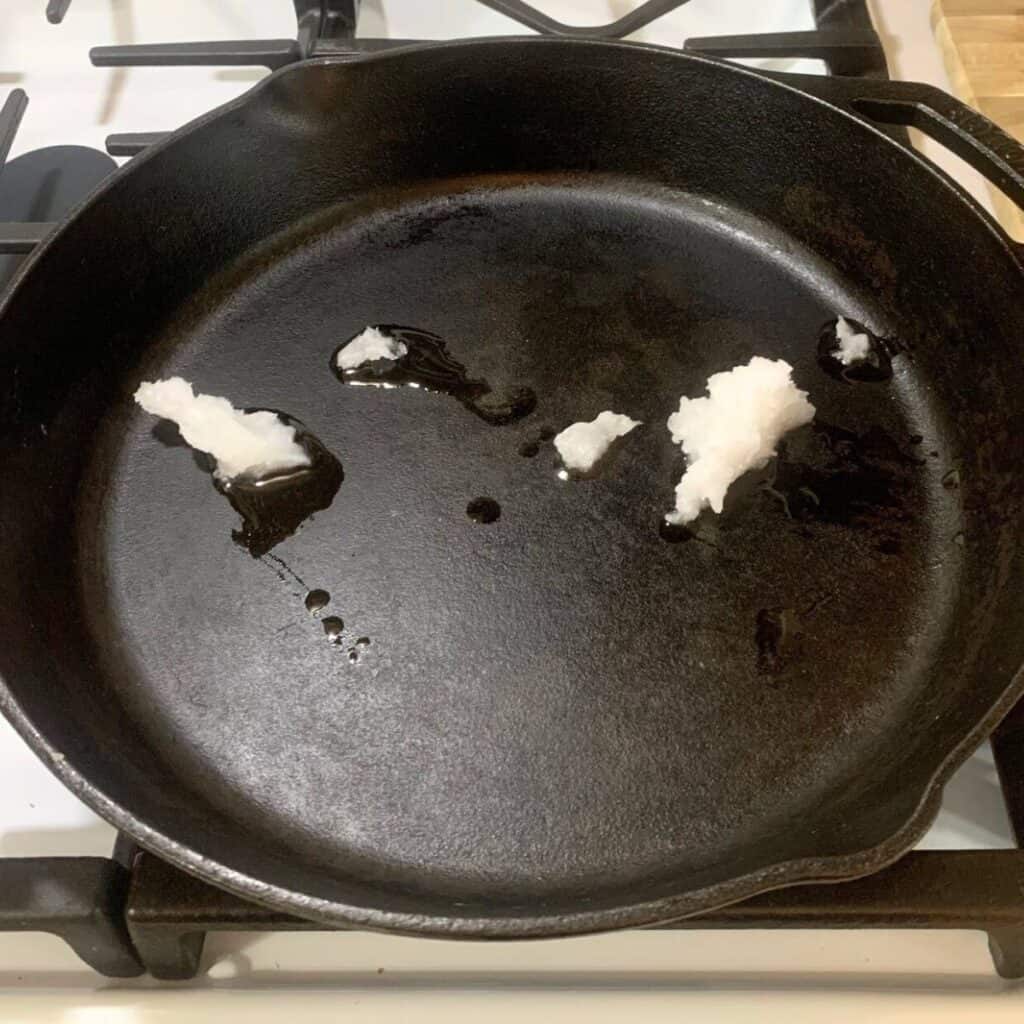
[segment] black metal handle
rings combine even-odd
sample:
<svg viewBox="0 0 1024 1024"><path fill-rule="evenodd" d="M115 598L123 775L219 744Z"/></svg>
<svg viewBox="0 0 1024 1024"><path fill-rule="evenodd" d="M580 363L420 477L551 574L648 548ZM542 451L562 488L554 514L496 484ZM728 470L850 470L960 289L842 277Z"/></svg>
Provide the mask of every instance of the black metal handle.
<svg viewBox="0 0 1024 1024"><path fill-rule="evenodd" d="M1024 212L1024 147L993 122L963 102L936 87L920 83L802 75L787 73L757 72L765 76L792 86L866 119L885 125L915 128L941 144L1005 193ZM1024 246L1008 238L1009 243L1024 257ZM913 149L903 133L895 138L908 148Z"/></svg>
<svg viewBox="0 0 1024 1024"><path fill-rule="evenodd" d="M993 122L969 106L940 89L918 83L866 83L849 101L856 111L878 122L915 128L943 145L1007 194L1020 209L1024 210L1024 147Z"/></svg>

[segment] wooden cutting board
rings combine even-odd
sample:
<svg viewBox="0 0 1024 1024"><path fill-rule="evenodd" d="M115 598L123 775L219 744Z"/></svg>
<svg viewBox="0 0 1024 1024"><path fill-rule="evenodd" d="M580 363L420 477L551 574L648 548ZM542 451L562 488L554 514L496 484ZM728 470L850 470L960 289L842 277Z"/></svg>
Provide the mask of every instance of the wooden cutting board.
<svg viewBox="0 0 1024 1024"><path fill-rule="evenodd" d="M1024 0L933 0L932 23L955 94L994 121L1020 142L1024 143ZM1017 238L1024 238L1024 214L997 189L992 188L992 196L996 215L1007 230Z"/></svg>

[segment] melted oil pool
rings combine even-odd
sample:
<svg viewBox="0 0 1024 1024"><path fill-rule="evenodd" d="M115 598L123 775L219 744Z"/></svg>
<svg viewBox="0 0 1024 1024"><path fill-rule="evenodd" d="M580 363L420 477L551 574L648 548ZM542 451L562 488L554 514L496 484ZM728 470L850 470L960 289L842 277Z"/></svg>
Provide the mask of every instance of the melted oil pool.
<svg viewBox="0 0 1024 1024"><path fill-rule="evenodd" d="M326 509L331 504L344 478L341 462L297 421L281 413L277 413L283 422L295 427L297 441L310 457L310 466L256 480L240 477L227 481L214 480L216 488L223 493L242 519L242 526L231 534L233 539L254 557L261 557L293 533L316 512Z"/></svg>
<svg viewBox="0 0 1024 1024"><path fill-rule="evenodd" d="M494 426L513 422L528 415L536 407L536 394L525 386L514 386L494 391L486 380L469 377L465 367L448 354L445 341L435 334L414 328L394 325L380 325L375 329L405 345L407 353L395 359L378 359L348 370L338 368L338 355L349 343L350 339L336 349L331 358L331 369L342 382L351 385L387 388L412 387L449 395L480 418Z"/></svg>
<svg viewBox="0 0 1024 1024"><path fill-rule="evenodd" d="M880 383L890 380L893 375L892 358L902 350L897 343L874 334L858 321L845 317L846 321L855 332L867 336L870 344L868 355L863 359L844 366L837 354L839 345L837 333L838 320L831 320L823 326L819 334L818 347L818 361L823 370L831 376L847 383Z"/></svg>

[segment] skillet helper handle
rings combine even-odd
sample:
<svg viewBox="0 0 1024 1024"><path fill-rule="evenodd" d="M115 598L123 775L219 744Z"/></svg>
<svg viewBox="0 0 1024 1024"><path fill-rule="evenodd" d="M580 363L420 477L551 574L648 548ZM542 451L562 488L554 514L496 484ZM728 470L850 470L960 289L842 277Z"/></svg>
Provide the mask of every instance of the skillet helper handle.
<svg viewBox="0 0 1024 1024"><path fill-rule="evenodd" d="M915 128L944 146L1004 192L1024 212L1024 147L989 119L958 99L938 88L920 83L868 82L860 82L848 101L856 112L877 122Z"/></svg>

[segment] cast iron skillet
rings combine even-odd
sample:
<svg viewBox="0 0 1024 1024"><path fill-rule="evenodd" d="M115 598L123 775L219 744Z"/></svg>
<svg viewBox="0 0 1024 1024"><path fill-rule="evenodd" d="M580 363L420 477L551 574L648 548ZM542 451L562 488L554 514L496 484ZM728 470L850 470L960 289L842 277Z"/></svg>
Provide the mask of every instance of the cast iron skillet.
<svg viewBox="0 0 1024 1024"><path fill-rule="evenodd" d="M965 194L869 118L916 124L935 133L1021 198L1021 150L936 90L837 80L779 81L709 59L634 45L531 39L446 44L347 63L315 61L287 68L129 164L34 254L0 312L0 674L0 706L41 757L85 801L156 854L224 888L322 922L464 937L543 936L654 923L789 883L850 877L877 870L912 845L936 812L942 784L1021 693L1024 650L1020 509L1024 485L1024 309L1020 254ZM345 465L334 503L260 561L231 542L237 516L187 450L130 401L140 379L177 373L242 405L279 409L301 420ZM815 426L794 434L773 474L739 484L723 517L702 522L690 543L666 544L656 528L683 465L663 426L678 397L753 354L787 358L818 409ZM328 368L333 349L368 323L402 324L438 334L471 375L536 391L536 412L496 428L445 395L343 386ZM525 459L519 446L608 407L643 420L600 480L560 482L548 447ZM893 379L854 386L828 375L817 360L818 335L841 312L893 342ZM326 588L346 629L337 647L302 606L305 588ZM473 523L464 510L479 495L501 503L498 523Z"/></svg>

